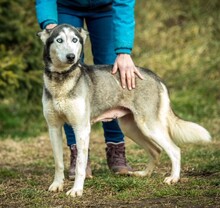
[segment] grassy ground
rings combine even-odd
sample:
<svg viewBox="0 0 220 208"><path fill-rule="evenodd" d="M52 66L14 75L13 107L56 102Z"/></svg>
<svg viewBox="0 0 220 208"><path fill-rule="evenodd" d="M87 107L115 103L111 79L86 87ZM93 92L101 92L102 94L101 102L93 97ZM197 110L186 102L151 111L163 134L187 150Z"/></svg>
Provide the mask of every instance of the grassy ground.
<svg viewBox="0 0 220 208"><path fill-rule="evenodd" d="M218 0L208 1L203 0L195 1L179 1L175 0L165 1L137 1L136 14L136 34L135 45L132 56L137 65L151 68L164 79L170 91L172 104L177 114L186 119L198 122L204 126L210 131L214 141L207 145L182 145L182 180L177 185L169 186L163 184L164 177L169 174L171 165L167 156L163 154L159 165L155 170L151 178L120 177L110 173L106 165L103 139L101 129L92 132L91 141L91 156L94 179L86 180L84 193L83 197L74 199L65 196L65 191L72 187L72 182L66 180L63 193L49 193L47 189L53 179L54 167L52 152L47 134L43 117L39 115L41 106L34 103L41 103L40 99L32 103L5 100L0 104L0 162L0 207L38 207L42 208L47 207L80 207L174 207L220 207L220 137L220 89L220 57L219 14L220 4ZM127 138L126 142L127 157L131 166L136 169L143 169L148 158L142 150ZM69 157L69 151L64 144L65 154L66 174L68 169ZM91 63L91 57L87 56L86 62Z"/></svg>
<svg viewBox="0 0 220 208"><path fill-rule="evenodd" d="M91 162L94 178L86 180L85 185L84 194L82 197L74 199L65 195L65 192L70 189L73 183L67 179L65 181L64 192L56 193L51 193L46 190L52 181L54 172L54 167L52 151L50 146L49 139L46 135L24 141L16 141L9 139L0 142L0 207L4 208L9 207L46 207L80 207L164 207L220 207L220 165L219 161L220 153L220 144L219 140L207 145L186 145L182 147L182 178L179 184L169 186L163 183L163 179L170 171L171 164L167 156L163 154L159 165L150 178L140 178L124 176L116 176L109 171L106 164L103 140L102 139L102 132L96 130L92 132L91 145ZM135 169L142 169L146 166L147 158L145 152L129 139L126 139L128 163ZM67 176L69 157L69 152L64 143L65 167Z"/></svg>

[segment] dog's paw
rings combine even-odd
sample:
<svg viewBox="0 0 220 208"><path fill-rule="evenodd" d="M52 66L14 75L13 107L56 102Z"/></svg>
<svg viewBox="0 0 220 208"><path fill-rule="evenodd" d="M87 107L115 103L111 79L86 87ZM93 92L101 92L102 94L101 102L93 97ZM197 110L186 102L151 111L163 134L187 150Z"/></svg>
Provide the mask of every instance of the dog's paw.
<svg viewBox="0 0 220 208"><path fill-rule="evenodd" d="M152 171L130 171L127 173L131 176L144 177L148 176L146 177L150 177L152 173Z"/></svg>
<svg viewBox="0 0 220 208"><path fill-rule="evenodd" d="M66 194L68 196L74 197L81 196L82 196L83 192L83 190L77 190L73 188L69 190Z"/></svg>
<svg viewBox="0 0 220 208"><path fill-rule="evenodd" d="M54 181L50 186L48 190L51 192L58 192L63 191L63 182L60 182Z"/></svg>
<svg viewBox="0 0 220 208"><path fill-rule="evenodd" d="M144 177L144 175L143 171L130 171L127 173L131 176Z"/></svg>
<svg viewBox="0 0 220 208"><path fill-rule="evenodd" d="M166 177L164 181L164 183L165 183L169 185L177 183L180 179L179 177L175 177L169 176L171 177Z"/></svg>

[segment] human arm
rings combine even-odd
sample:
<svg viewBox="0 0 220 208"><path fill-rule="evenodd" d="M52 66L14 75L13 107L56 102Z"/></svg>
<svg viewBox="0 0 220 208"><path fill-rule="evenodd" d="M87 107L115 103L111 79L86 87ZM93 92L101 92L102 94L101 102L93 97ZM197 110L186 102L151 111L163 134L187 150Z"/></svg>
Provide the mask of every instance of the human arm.
<svg viewBox="0 0 220 208"><path fill-rule="evenodd" d="M135 86L135 76L136 74L139 78L143 79L143 77L135 66L133 61L130 55L133 47L135 28L134 10L135 0L114 0L113 3L113 17L114 33L115 51L117 55L112 72L114 74L119 70L121 78L121 82L123 89L127 86L129 90L136 87Z"/></svg>
<svg viewBox="0 0 220 208"><path fill-rule="evenodd" d="M58 22L57 8L57 4L56 0L36 0L35 6L36 10L37 19L40 26L42 30L43 29L47 27L48 30L52 28L48 28L49 25L53 25L55 26Z"/></svg>

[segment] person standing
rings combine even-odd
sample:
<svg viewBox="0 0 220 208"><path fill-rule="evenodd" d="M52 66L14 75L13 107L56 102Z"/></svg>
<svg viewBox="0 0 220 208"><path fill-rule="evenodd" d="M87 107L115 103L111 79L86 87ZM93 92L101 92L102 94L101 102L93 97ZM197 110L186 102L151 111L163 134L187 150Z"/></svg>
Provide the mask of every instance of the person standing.
<svg viewBox="0 0 220 208"><path fill-rule="evenodd" d="M135 0L36 0L36 11L37 19L41 29L52 29L58 24L66 23L78 28L84 27L85 22L90 35L92 55L94 64L114 64L112 71L113 74L120 72L121 81L122 87L131 90L135 87L135 79L136 75L142 79L142 76L135 66L131 57L131 53L134 40L134 31L135 25L134 12ZM120 128L116 119L110 122L103 122L104 135L106 144L106 153L108 168L115 173L122 174L126 174L133 169L126 163L124 136ZM76 142L74 131L71 126L65 124L64 128L67 139L67 144L70 148L71 156L69 175L69 179L73 179L75 175L75 170L77 153ZM87 178L92 176L89 159L88 161L86 172Z"/></svg>

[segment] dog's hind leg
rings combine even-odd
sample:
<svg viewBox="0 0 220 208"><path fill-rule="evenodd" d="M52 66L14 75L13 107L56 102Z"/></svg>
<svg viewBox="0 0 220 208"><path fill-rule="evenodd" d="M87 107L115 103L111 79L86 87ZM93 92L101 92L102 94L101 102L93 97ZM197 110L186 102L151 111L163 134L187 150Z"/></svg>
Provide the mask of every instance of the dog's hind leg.
<svg viewBox="0 0 220 208"><path fill-rule="evenodd" d="M164 180L165 183L169 184L178 182L180 178L180 163L181 157L180 152L180 148L176 146L170 137L168 131L166 127L162 125L159 121L157 122L153 122L151 118L147 121L142 118L135 118L135 120L139 128L142 132L145 135L158 145L163 149L165 150L171 160L172 164L172 168L171 175Z"/></svg>
<svg viewBox="0 0 220 208"><path fill-rule="evenodd" d="M55 174L53 183L50 185L49 190L50 191L56 192L57 191L63 191L64 175L64 171L63 156L62 137L62 127L55 127L49 126L49 131L50 139L52 146L54 156L55 164Z"/></svg>
<svg viewBox="0 0 220 208"><path fill-rule="evenodd" d="M130 175L138 176L142 176L142 177L146 176L150 176L152 173L159 160L160 155L161 151L161 148L157 145L151 141L140 131L135 122L132 114L129 114L119 119L119 123L122 130L124 134L135 142L139 145L144 148L145 151L149 154L150 158L149 157L149 162L146 169L142 171L139 171L129 172Z"/></svg>

